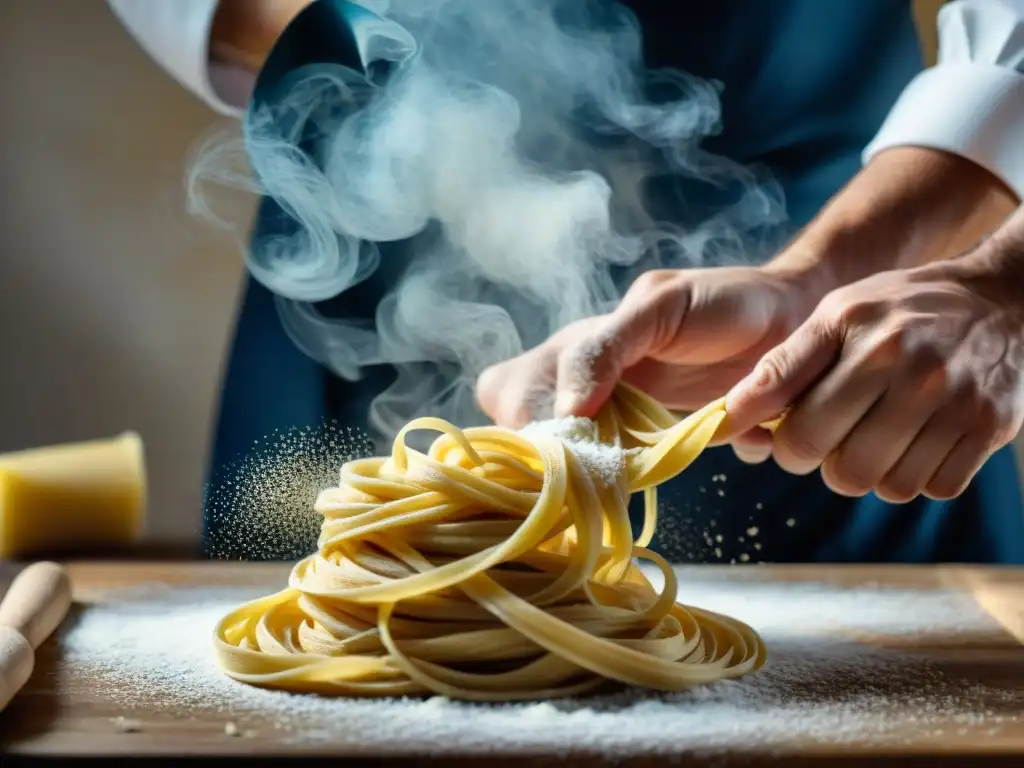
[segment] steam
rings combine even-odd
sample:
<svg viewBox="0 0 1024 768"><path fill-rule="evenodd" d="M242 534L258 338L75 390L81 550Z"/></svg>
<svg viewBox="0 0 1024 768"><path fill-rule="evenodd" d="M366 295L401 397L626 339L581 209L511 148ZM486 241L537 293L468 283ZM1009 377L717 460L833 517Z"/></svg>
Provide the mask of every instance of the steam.
<svg viewBox="0 0 1024 768"><path fill-rule="evenodd" d="M648 71L643 68L640 27L630 11L608 0L365 0L351 21L366 74L331 64L296 73L284 101L249 113L245 141L208 144L192 168L190 190L193 209L215 218L206 190L211 181L271 196L294 221L282 234L257 238L245 256L251 274L276 294L282 322L296 345L336 374L355 381L373 366L394 365L398 378L370 405L369 424L385 440L416 415L438 415L464 426L485 422L472 397L475 378L486 366L524 351L574 319L609 311L638 272L654 267L685 267L757 260L769 245L764 236L785 219L779 186L750 169L702 150L699 142L719 129L720 106L716 86L677 71ZM393 280L373 319L329 317L317 303L341 296L381 270ZM669 220L650 191L654 183L681 197L682 186L711 185L726 201L701 221ZM252 177L235 166L242 150L252 165Z"/></svg>

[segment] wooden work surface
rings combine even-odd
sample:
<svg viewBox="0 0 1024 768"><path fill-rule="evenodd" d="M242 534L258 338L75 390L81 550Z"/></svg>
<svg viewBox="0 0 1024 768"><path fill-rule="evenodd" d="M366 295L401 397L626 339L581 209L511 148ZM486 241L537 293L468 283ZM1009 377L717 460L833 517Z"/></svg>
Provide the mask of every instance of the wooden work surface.
<svg viewBox="0 0 1024 768"><path fill-rule="evenodd" d="M403 764L450 766L507 757L519 764L598 764L606 759L622 764L847 764L869 758L902 761L1024 764L1024 648L1018 638L1024 638L1024 571L962 568L872 567L701 567L681 570L682 601L700 605L698 595L705 590L749 599L750 610L762 609L789 589L804 606L779 628L781 640L765 639L787 666L785 644L800 641L804 616L818 638L817 685L783 671L771 676L772 655L761 682L752 679L749 697L733 682L724 700L708 692L680 702L679 730L689 729L706 704L709 713L735 698L739 720L755 715L777 731L758 740L736 722L737 737L702 741L699 735L680 733L680 748L649 753L643 745L609 754L586 739L568 745L563 736L549 751L541 742L514 749L451 737L425 747L410 728L407 742L400 723L414 724L407 708L427 704L406 702L397 732L384 742L371 737L375 721L387 727L387 711L379 701L368 723L340 715L314 739L263 725L248 729L262 714L221 700L175 712L171 693L149 712L134 696L130 675L98 680L90 665L65 659L64 646L79 621L123 598L124 588L163 584L178 606L188 603L188 596L215 588L275 591L285 583L288 567L252 564L87 562L70 565L77 603L63 633L40 649L33 679L0 717L1 763L68 758L288 757L329 758L332 764L375 764L381 760ZM868 658L875 672L859 668L859 657L832 654L829 643L860 644L867 651L914 659L947 681L941 686L907 683L907 673L888 673ZM607 716L607 730L646 723L642 698ZM876 618L843 626L827 616L849 604ZM477 721L470 705L459 705L456 716L470 730ZM819 728L799 724L800 715L835 718ZM846 710L869 718L862 727L852 723ZM0 568L0 580L8 582L15 570ZM126 732L118 717L129 717L135 725ZM231 687L228 696L245 700L245 692ZM211 626L195 626L194 631L208 638ZM764 693L778 679L779 696ZM210 658L196 658L196 668L210 664ZM792 736L787 736L786 718L792 718ZM959 691L975 691L959 703ZM226 734L236 725L245 733ZM551 708L552 717L569 716Z"/></svg>

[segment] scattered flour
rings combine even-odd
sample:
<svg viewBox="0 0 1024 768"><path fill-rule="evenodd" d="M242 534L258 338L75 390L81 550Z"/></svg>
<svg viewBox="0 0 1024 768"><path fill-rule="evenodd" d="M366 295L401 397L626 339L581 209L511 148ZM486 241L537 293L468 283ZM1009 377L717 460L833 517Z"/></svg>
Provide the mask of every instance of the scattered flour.
<svg viewBox="0 0 1024 768"><path fill-rule="evenodd" d="M342 464L352 459L373 455L373 445L365 433L326 421L316 426L278 430L256 442L241 461L226 467L212 480L206 492L206 506L210 524L203 546L211 558L238 560L296 560L315 550L323 518L315 511L314 503L320 492L338 484Z"/></svg>
<svg viewBox="0 0 1024 768"><path fill-rule="evenodd" d="M63 668L57 678L62 688L108 699L128 715L139 710L169 717L220 717L237 733L279 729L282 741L305 745L328 744L435 754L598 753L615 756L777 747L796 740L840 744L869 735L902 743L930 738L938 728L997 730L1024 708L1024 693L966 676L930 657L886 649L862 642L868 635L915 641L937 632L946 635L992 629L992 621L963 594L868 588L846 590L819 584L767 584L718 576L696 577L690 570L682 572L680 600L745 619L761 632L769 646L769 664L758 674L677 694L661 694L631 690L584 699L508 705L470 705L439 698L388 700L331 699L260 690L230 681L219 672L212 657L211 639L213 624L242 601L266 593L266 589L214 589L142 588L86 610L60 635Z"/></svg>

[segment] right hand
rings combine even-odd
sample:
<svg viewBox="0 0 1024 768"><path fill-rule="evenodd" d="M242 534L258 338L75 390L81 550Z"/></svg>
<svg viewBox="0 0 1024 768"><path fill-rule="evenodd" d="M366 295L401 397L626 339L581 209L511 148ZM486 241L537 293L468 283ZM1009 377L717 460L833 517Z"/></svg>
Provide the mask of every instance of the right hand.
<svg viewBox="0 0 1024 768"><path fill-rule="evenodd" d="M719 397L750 372L763 354L784 340L812 312L817 298L798 275L770 266L760 267L734 267L688 270L658 270L645 273L633 283L615 312L568 325L542 344L516 358L486 369L478 381L477 394L482 409L499 425L517 428L535 419L573 415L593 417L609 397L619 379L628 381L673 410L692 411ZM741 458L754 461L769 457L771 437L757 429L733 443Z"/></svg>

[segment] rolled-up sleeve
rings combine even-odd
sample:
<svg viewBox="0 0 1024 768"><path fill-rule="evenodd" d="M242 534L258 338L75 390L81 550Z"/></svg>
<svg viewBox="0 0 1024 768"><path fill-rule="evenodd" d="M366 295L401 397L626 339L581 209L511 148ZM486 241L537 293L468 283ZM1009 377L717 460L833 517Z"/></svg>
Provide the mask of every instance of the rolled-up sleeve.
<svg viewBox="0 0 1024 768"><path fill-rule="evenodd" d="M876 136L863 153L865 162L883 150L897 146L921 146L944 150L972 160L1002 179L1020 198L1024 200L1024 0L954 0L943 7L938 16L939 55L937 64L921 73L907 86Z"/></svg>
<svg viewBox="0 0 1024 768"><path fill-rule="evenodd" d="M239 116L250 96L254 77L240 68L211 63L209 47L211 29L219 0L107 0L111 9L144 50L165 70L180 83L221 115Z"/></svg>

